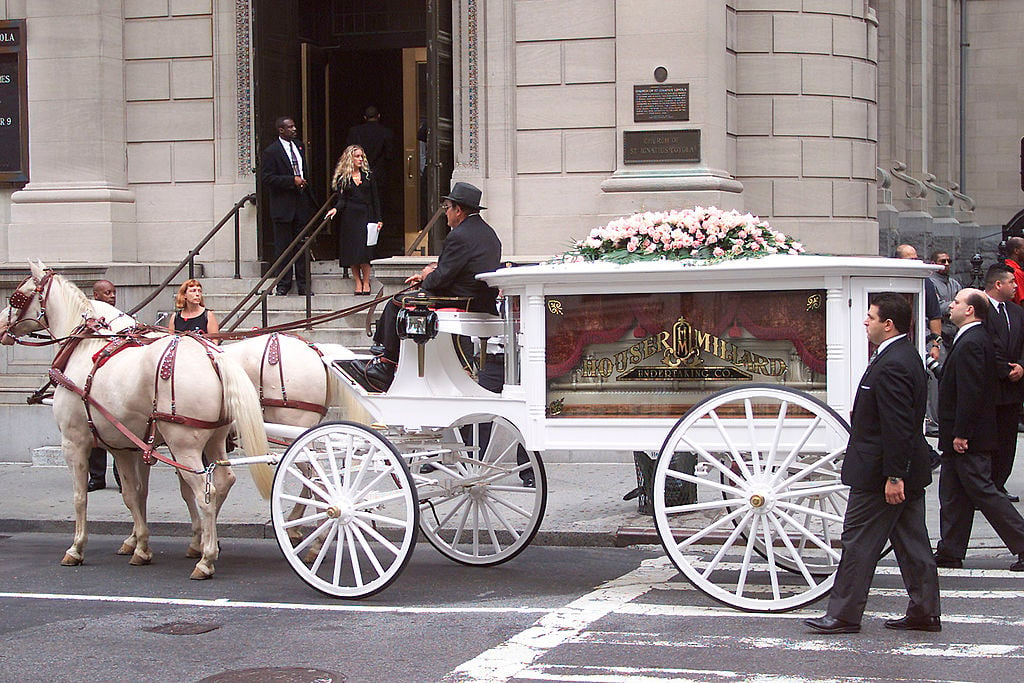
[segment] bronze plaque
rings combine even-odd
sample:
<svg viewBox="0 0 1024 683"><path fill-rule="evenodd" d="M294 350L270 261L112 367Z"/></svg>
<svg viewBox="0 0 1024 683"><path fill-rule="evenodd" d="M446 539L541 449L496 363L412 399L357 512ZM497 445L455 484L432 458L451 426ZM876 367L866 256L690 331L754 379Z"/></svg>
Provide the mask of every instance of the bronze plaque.
<svg viewBox="0 0 1024 683"><path fill-rule="evenodd" d="M686 130L638 131L624 131L623 136L624 153L624 163L690 162L700 162L700 129Z"/></svg>
<svg viewBox="0 0 1024 683"><path fill-rule="evenodd" d="M24 20L0 21L0 182L15 183L25 183L28 179L27 86L24 36L25 24Z"/></svg>
<svg viewBox="0 0 1024 683"><path fill-rule="evenodd" d="M658 84L656 85L634 85L634 122L673 121L689 121L689 84Z"/></svg>

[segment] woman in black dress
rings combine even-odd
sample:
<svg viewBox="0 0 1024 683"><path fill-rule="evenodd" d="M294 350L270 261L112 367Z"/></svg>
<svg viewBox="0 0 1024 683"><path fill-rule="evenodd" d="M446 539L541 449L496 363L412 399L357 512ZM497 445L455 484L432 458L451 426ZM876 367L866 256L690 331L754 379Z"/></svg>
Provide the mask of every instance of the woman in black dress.
<svg viewBox="0 0 1024 683"><path fill-rule="evenodd" d="M337 164L332 181L332 188L339 194L335 206L325 215L329 218L339 214L339 265L351 267L355 283L355 295L370 295L370 262L374 257L376 238L382 228L379 190L367 162L363 148L357 145L351 145L344 150ZM367 246L369 230L377 231L369 239L375 246Z"/></svg>
<svg viewBox="0 0 1024 683"><path fill-rule="evenodd" d="M215 334L220 331L215 314L205 307L201 282L195 279L188 279L180 286L175 298L175 306L176 310L168 324L168 331L173 333L194 332L201 334Z"/></svg>

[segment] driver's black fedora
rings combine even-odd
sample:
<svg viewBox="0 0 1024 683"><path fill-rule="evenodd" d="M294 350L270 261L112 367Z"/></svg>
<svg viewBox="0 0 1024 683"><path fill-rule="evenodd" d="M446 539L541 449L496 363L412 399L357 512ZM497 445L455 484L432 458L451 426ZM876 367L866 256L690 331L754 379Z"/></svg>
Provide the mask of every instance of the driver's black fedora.
<svg viewBox="0 0 1024 683"><path fill-rule="evenodd" d="M456 182L448 195L442 198L447 200L473 210L486 209L479 204L482 194L481 190L475 186L471 184L463 182Z"/></svg>

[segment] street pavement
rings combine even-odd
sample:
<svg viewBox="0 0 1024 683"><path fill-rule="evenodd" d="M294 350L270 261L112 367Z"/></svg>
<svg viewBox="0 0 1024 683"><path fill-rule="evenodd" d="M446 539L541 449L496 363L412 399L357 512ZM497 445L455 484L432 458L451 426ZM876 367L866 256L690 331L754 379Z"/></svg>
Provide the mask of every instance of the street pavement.
<svg viewBox="0 0 1024 683"><path fill-rule="evenodd" d="M622 496L637 485L633 462L611 463L555 462L546 464L549 491L546 514L534 544L561 546L617 546L658 542L651 516L638 514L636 501L622 501ZM74 516L70 476L65 466L44 466L0 461L0 532L72 532ZM238 478L219 516L218 533L224 537L273 538L269 505L258 493L245 468L236 468ZM169 466L157 465L152 470L148 510L152 533L156 535L189 535L188 513L182 500L174 473ZM90 534L129 534L131 520L108 470L106 489L88 494L88 517ZM979 513L975 518L971 547L991 557L999 549L1008 561L1013 561L993 530ZM937 474L927 493L928 527L933 543L939 539ZM1018 442L1018 464L1007 486L1009 491L1024 495L1024 447Z"/></svg>

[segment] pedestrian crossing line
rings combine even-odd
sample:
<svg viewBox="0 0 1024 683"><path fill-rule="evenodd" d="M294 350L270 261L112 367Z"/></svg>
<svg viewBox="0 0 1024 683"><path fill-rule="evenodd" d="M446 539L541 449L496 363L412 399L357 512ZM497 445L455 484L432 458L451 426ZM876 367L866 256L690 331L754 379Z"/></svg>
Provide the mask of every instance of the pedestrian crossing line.
<svg viewBox="0 0 1024 683"><path fill-rule="evenodd" d="M536 665L519 673L516 678L520 680L547 681L560 681L566 683L663 683L668 680L677 683L706 683L710 680L723 683L739 682L748 683L855 683L859 681L878 681L874 678L845 675L840 678L828 677L820 678L779 674L675 668L623 667L603 667L579 665ZM949 679L895 678L890 676L885 680L895 683L907 682L922 683L974 683L969 681L953 681Z"/></svg>
<svg viewBox="0 0 1024 683"><path fill-rule="evenodd" d="M977 659L999 657L1024 658L1024 647L1019 644L979 643L903 643L891 647L873 648L859 640L814 637L813 633L799 639L791 638L742 636L732 635L710 635L684 640L669 640L656 633L605 631L586 631L566 641L575 644L606 645L633 647L663 647L701 649L723 648L768 649L783 649L789 651L830 652L852 652L859 655L884 656L915 656Z"/></svg>
<svg viewBox="0 0 1024 683"><path fill-rule="evenodd" d="M539 657L583 631L588 625L610 613L619 611L623 606L648 592L655 585L666 581L677 573L666 556L643 561L637 569L603 584L593 591L542 617L530 627L495 647L462 664L444 677L443 683L480 683L506 680L516 677Z"/></svg>
<svg viewBox="0 0 1024 683"><path fill-rule="evenodd" d="M742 612L731 608L637 603L633 602L616 609L616 614L636 616L679 617L728 617L746 619L769 619L798 620L821 615L823 608L794 610L789 612L769 613ZM944 613L941 617L943 624L983 624L1010 627L1024 627L1024 619L1017 617L987 616L964 614L949 614ZM898 617L903 615L890 612L864 612L864 620L878 619L883 620Z"/></svg>
<svg viewBox="0 0 1024 683"><path fill-rule="evenodd" d="M940 588L942 599L1024 599L1024 591L976 590L949 590ZM883 597L907 597L906 588L879 588L871 587L870 596ZM687 582L672 582L653 587L653 591L695 591L699 589ZM749 585L744 588L744 594L768 594L772 591L771 586L765 585Z"/></svg>
<svg viewBox="0 0 1024 683"><path fill-rule="evenodd" d="M556 608L544 607L435 607L335 604L280 603L274 602L235 601L225 598L209 599L166 598L143 596L119 596L76 594L0 592L0 599L21 599L67 601L120 603L219 608L230 608L333 612L401 613L422 614L454 614L461 613L474 614L483 613L506 614L511 613L534 614L549 614Z"/></svg>
<svg viewBox="0 0 1024 683"><path fill-rule="evenodd" d="M960 578L987 578L1014 579L1021 582L1022 587L1024 587L1024 575L1020 572L1013 572L1006 569L939 569L939 575ZM731 571L739 571L744 565L739 562L721 562L716 566L716 570ZM895 566L877 566L875 575L900 575L899 567ZM691 557L688 558L695 568L704 569L708 565L701 558ZM750 568L762 572L767 569L767 563L762 560L758 562L752 562Z"/></svg>

